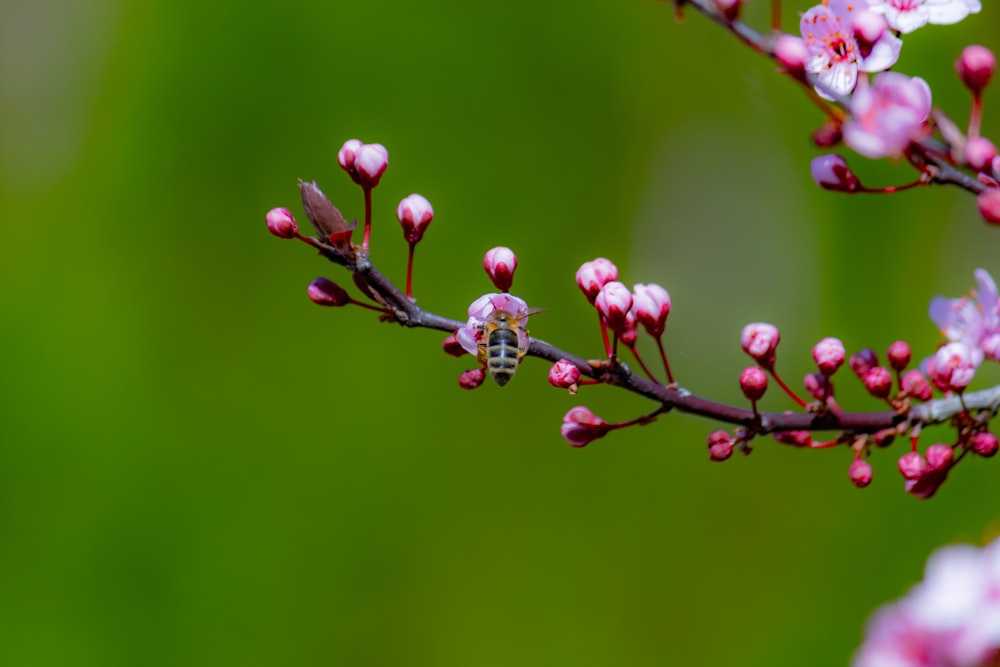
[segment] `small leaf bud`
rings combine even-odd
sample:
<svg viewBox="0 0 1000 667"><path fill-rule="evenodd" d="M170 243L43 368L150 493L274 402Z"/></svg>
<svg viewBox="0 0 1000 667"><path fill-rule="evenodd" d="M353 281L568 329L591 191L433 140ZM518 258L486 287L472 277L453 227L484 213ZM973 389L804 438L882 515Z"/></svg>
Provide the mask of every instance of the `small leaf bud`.
<svg viewBox="0 0 1000 667"><path fill-rule="evenodd" d="M751 323L744 327L741 334L741 348L764 368L770 368L774 364L777 346L780 341L780 333L775 326L765 323Z"/></svg>
<svg viewBox="0 0 1000 667"><path fill-rule="evenodd" d="M1000 442L996 436L989 432L983 431L973 435L970 441L973 450L976 454L985 458L989 458L995 455L1000 447Z"/></svg>
<svg viewBox="0 0 1000 667"><path fill-rule="evenodd" d="M667 318L671 308L671 302L669 294L662 286L651 284L635 284L634 289L634 294L632 311L637 319L652 337L657 338L663 334Z"/></svg>
<svg viewBox="0 0 1000 667"><path fill-rule="evenodd" d="M627 316L632 306L633 301L631 293L623 283L616 281L612 281L605 284L600 290L594 303L597 309L610 328L619 334L625 329Z"/></svg>
<svg viewBox="0 0 1000 667"><path fill-rule="evenodd" d="M461 388L470 390L477 388L482 385L485 379L485 372L483 368L475 368L463 372L459 377L459 384Z"/></svg>
<svg viewBox="0 0 1000 667"><path fill-rule="evenodd" d="M858 191L861 186L858 178L849 167L846 161L842 156L835 154L829 154L816 157L811 162L811 174L815 182L822 188L833 191L851 193Z"/></svg>
<svg viewBox="0 0 1000 667"><path fill-rule="evenodd" d="M513 251L506 247L499 246L491 249L485 254L483 262L484 269L493 283L500 292L508 292L512 286L513 276L517 266L517 258Z"/></svg>
<svg viewBox="0 0 1000 667"><path fill-rule="evenodd" d="M916 480L928 470L928 464L925 458L917 452L911 451L900 457L898 461L898 467L905 480Z"/></svg>
<svg viewBox="0 0 1000 667"><path fill-rule="evenodd" d="M442 344L442 348L445 353L451 356L458 357L464 356L467 352L457 338L456 333L452 333L443 340Z"/></svg>
<svg viewBox="0 0 1000 667"><path fill-rule="evenodd" d="M550 369L548 377L549 383L555 387L568 389L570 394L575 394L578 388L578 384L581 378L581 371L573 364L565 359L559 359Z"/></svg>
<svg viewBox="0 0 1000 667"><path fill-rule="evenodd" d="M893 383L893 377L887 368L877 366L868 370L863 379L866 390L874 397L880 399L886 399L891 394Z"/></svg>
<svg viewBox="0 0 1000 667"><path fill-rule="evenodd" d="M836 338L828 337L823 339L815 345L812 351L813 358L822 374L826 376L830 376L844 363L846 355L845 349L842 342Z"/></svg>
<svg viewBox="0 0 1000 667"><path fill-rule="evenodd" d="M927 461L929 470L938 470L946 468L952 463L954 456L953 448L949 445L940 443L929 446L924 454Z"/></svg>
<svg viewBox="0 0 1000 667"><path fill-rule="evenodd" d="M965 149L965 160L969 167L976 171L984 171L990 168L993 160L997 155L997 150L995 146L989 139L979 136L970 137L966 142Z"/></svg>
<svg viewBox="0 0 1000 667"><path fill-rule="evenodd" d="M723 430L716 430L709 434L708 439L708 448L711 460L717 462L724 461L731 457L734 447L733 439L727 431Z"/></svg>
<svg viewBox="0 0 1000 667"><path fill-rule="evenodd" d="M575 277L577 284L586 296L589 302L593 304L602 287L607 283L618 279L618 269L611 261L604 258L598 258L589 262L585 262L578 270Z"/></svg>
<svg viewBox="0 0 1000 667"><path fill-rule="evenodd" d="M991 188L977 195L977 204L980 215L987 223L995 225L1000 224L1000 189L995 188Z"/></svg>
<svg viewBox="0 0 1000 667"><path fill-rule="evenodd" d="M871 465L867 461L860 459L855 459L851 464L849 468L849 476L852 483L859 488L865 488L872 482L873 472Z"/></svg>
<svg viewBox="0 0 1000 667"><path fill-rule="evenodd" d="M956 70L963 82L973 93L978 95L988 84L996 67L996 59L993 53L988 48L978 45L970 45L964 49L955 64Z"/></svg>
<svg viewBox="0 0 1000 667"><path fill-rule="evenodd" d="M739 378L740 387L747 399L753 402L759 401L766 392L768 385L768 376L762 369L756 366L745 368Z"/></svg>
<svg viewBox="0 0 1000 667"><path fill-rule="evenodd" d="M927 401L931 399L932 395L932 389L928 381L920 371L913 369L903 374L901 378L901 387L906 394L911 397L921 401Z"/></svg>
<svg viewBox="0 0 1000 667"><path fill-rule="evenodd" d="M582 447L607 434L613 427L604 420L594 414L584 406L577 406L568 411L564 417L561 432L563 438L573 447Z"/></svg>
<svg viewBox="0 0 1000 667"><path fill-rule="evenodd" d="M307 292L309 299L318 305L332 307L340 307L350 303L351 299L347 292L341 287L335 283L324 277L319 277L310 283L308 287Z"/></svg>
<svg viewBox="0 0 1000 667"><path fill-rule="evenodd" d="M870 349L863 349L850 357L849 364L857 376L863 381L866 373L872 368L879 365L878 357L874 350Z"/></svg>
<svg viewBox="0 0 1000 667"><path fill-rule="evenodd" d="M298 232L298 228L294 217L287 208L273 208L266 215L266 221L268 229L272 234L280 238L288 239L297 237Z"/></svg>
<svg viewBox="0 0 1000 667"><path fill-rule="evenodd" d="M397 217L402 227L405 240L412 244L420 241L426 229L433 219L434 211L427 199L418 194L412 194L400 201L396 211Z"/></svg>
<svg viewBox="0 0 1000 667"><path fill-rule="evenodd" d="M909 365L911 358L911 349L908 343L904 341L895 341L889 347L887 353L887 358L891 367L897 372L901 372Z"/></svg>

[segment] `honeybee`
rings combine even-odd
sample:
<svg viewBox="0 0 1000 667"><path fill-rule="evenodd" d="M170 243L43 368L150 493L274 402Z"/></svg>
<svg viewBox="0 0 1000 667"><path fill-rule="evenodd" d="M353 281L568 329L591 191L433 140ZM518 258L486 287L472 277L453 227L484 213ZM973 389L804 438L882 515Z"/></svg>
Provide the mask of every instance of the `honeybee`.
<svg viewBox="0 0 1000 667"><path fill-rule="evenodd" d="M499 308L489 313L480 327L482 333L479 344L479 360L484 362L493 380L500 386L506 385L513 376L520 362L527 353L527 330L522 328L521 323L531 315L544 311L544 308L529 308L518 315Z"/></svg>

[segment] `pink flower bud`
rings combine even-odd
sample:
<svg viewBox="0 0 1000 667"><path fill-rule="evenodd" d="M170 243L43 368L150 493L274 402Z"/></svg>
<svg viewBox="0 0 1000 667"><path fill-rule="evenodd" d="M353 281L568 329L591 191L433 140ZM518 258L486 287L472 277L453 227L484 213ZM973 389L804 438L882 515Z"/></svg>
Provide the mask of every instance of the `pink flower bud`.
<svg viewBox="0 0 1000 667"><path fill-rule="evenodd" d="M772 434L773 438L779 443L796 447L810 447L813 442L810 431L780 431Z"/></svg>
<svg viewBox="0 0 1000 667"><path fill-rule="evenodd" d="M604 258L598 258L592 261L583 263L576 273L576 283L584 293L590 303L594 304L596 298L602 287L607 283L618 279L618 269L611 261Z"/></svg>
<svg viewBox="0 0 1000 667"><path fill-rule="evenodd" d="M350 139L344 143L338 154L338 163L343 169L353 176L356 158L358 150L364 145L359 139Z"/></svg>
<svg viewBox="0 0 1000 667"><path fill-rule="evenodd" d="M896 434L895 429L891 428L883 429L872 434L872 441L875 446L881 448L889 446L895 440Z"/></svg>
<svg viewBox="0 0 1000 667"><path fill-rule="evenodd" d="M739 16L743 1L744 0L715 0L716 6L720 12L727 20L732 21L736 20Z"/></svg>
<svg viewBox="0 0 1000 667"><path fill-rule="evenodd" d="M838 154L828 154L815 157L811 163L811 174L815 182L822 188L833 191L851 193L858 191L861 187L858 178L849 167L845 159Z"/></svg>
<svg viewBox="0 0 1000 667"><path fill-rule="evenodd" d="M927 380L921 372L915 369L907 372L901 377L901 387L906 394L911 397L921 401L927 401L931 399L932 395L932 390L930 385Z"/></svg>
<svg viewBox="0 0 1000 667"><path fill-rule="evenodd" d="M977 195L977 204L980 215L986 222L995 225L1000 224L1000 189L995 188L991 188Z"/></svg>
<svg viewBox="0 0 1000 667"><path fill-rule="evenodd" d="M634 287L633 312L636 318L653 338L659 338L664 332L667 318L671 308L671 301L668 292L658 284L636 284Z"/></svg>
<svg viewBox="0 0 1000 667"><path fill-rule="evenodd" d="M971 348L964 342L953 342L942 346L932 358L928 366L932 381L944 391L962 392L973 379L976 367L974 362Z"/></svg>
<svg viewBox="0 0 1000 667"><path fill-rule="evenodd" d="M774 47L774 56L789 74L798 79L805 79L805 66L810 58L810 53L803 39L787 34L782 34L776 39Z"/></svg>
<svg viewBox="0 0 1000 667"><path fill-rule="evenodd" d="M365 144L357 151L354 165L357 175L357 182L364 187L369 189L377 186L381 177L387 168L388 160L388 151L380 144Z"/></svg>
<svg viewBox="0 0 1000 667"><path fill-rule="evenodd" d="M433 219L434 213L430 203L422 196L418 194L412 194L401 200L396 210L397 217L402 227L405 240L412 244L420 241L427 227Z"/></svg>
<svg viewBox="0 0 1000 667"><path fill-rule="evenodd" d="M631 293L625 285L617 281L612 281L605 284L600 290L595 301L595 306L610 328L619 334L625 329L627 316L632 306L633 299Z"/></svg>
<svg viewBox="0 0 1000 667"><path fill-rule="evenodd" d="M896 341L889 346L887 354L887 358L893 370L899 372L903 371L910 362L911 358L911 347L904 341Z"/></svg>
<svg viewBox="0 0 1000 667"><path fill-rule="evenodd" d="M508 292L512 284L514 272L517 266L517 258L513 251L505 247L499 246L491 249L484 255L483 266L490 279L500 292Z"/></svg>
<svg viewBox="0 0 1000 667"><path fill-rule="evenodd" d="M732 456L734 445L731 435L727 431L721 430L716 430L709 434L708 439L708 447L711 461L720 462L726 460Z"/></svg>
<svg viewBox="0 0 1000 667"><path fill-rule="evenodd" d="M442 341L442 348L445 353L451 356L460 357L464 356L467 352L457 338L456 332L451 334Z"/></svg>
<svg viewBox="0 0 1000 667"><path fill-rule="evenodd" d="M988 48L978 45L970 45L963 50L955 65L956 69L964 84L975 94L979 94L988 84L996 67L996 59L994 55Z"/></svg>
<svg viewBox="0 0 1000 667"><path fill-rule="evenodd" d="M332 307L340 307L350 303L350 298L347 292L340 286L324 277L319 277L310 283L308 287L307 292L309 299L318 305Z"/></svg>
<svg viewBox="0 0 1000 667"><path fill-rule="evenodd" d="M823 339L813 347L812 354L814 359L820 371L823 375L830 376L844 363L846 355L845 349L842 342L836 338L828 337Z"/></svg>
<svg viewBox="0 0 1000 667"><path fill-rule="evenodd" d="M886 368L877 366L868 370L863 379L866 390L874 397L880 399L886 399L891 394L893 383L893 378L890 372Z"/></svg>
<svg viewBox="0 0 1000 667"><path fill-rule="evenodd" d="M985 431L974 434L970 440L973 451L980 456L987 458L994 456L1000 448L1000 442L994 434Z"/></svg>
<svg viewBox="0 0 1000 667"><path fill-rule="evenodd" d="M581 372L574 364L564 359L560 359L550 368L548 380L551 385L558 388L568 388L571 394L575 394L581 377Z"/></svg>
<svg viewBox="0 0 1000 667"><path fill-rule="evenodd" d="M965 160L969 167L977 171L984 171L991 167L993 159L997 156L997 150L994 144L990 140L980 136L975 136L968 139L965 146Z"/></svg>
<svg viewBox="0 0 1000 667"><path fill-rule="evenodd" d="M947 444L937 443L927 448L925 455L929 470L938 470L946 468L950 466L953 460L954 456L953 448Z"/></svg>
<svg viewBox="0 0 1000 667"><path fill-rule="evenodd" d="M463 372L459 377L459 385L461 388L469 390L477 388L482 385L485 379L485 372L483 368L476 368Z"/></svg>
<svg viewBox="0 0 1000 667"><path fill-rule="evenodd" d="M819 148L830 148L839 144L842 139L841 123L834 122L830 121L825 123L813 131L811 137L815 146Z"/></svg>
<svg viewBox="0 0 1000 667"><path fill-rule="evenodd" d="M562 436L571 446L582 447L607 434L613 427L604 420L598 417L585 407L579 406L571 409L564 417L561 429Z"/></svg>
<svg viewBox="0 0 1000 667"><path fill-rule="evenodd" d="M631 348L635 346L638 336L637 326L637 321L634 314L634 310L630 310L626 316L624 325L622 329L618 331L619 339L622 343Z"/></svg>
<svg viewBox="0 0 1000 667"><path fill-rule="evenodd" d="M741 334L741 346L743 350L763 367L770 368L774 364L777 345L780 341L780 333L775 326L765 323L751 323L744 327Z"/></svg>
<svg viewBox="0 0 1000 667"><path fill-rule="evenodd" d="M888 26L884 17L868 10L863 10L855 12L851 22L851 27L859 47L859 51L862 58L868 58L874 46L883 36Z"/></svg>
<svg viewBox="0 0 1000 667"><path fill-rule="evenodd" d="M298 228L294 218L287 208L273 208L266 215L266 221L268 229L275 236L286 239L295 238L298 233Z"/></svg>
<svg viewBox="0 0 1000 667"><path fill-rule="evenodd" d="M865 488L871 483L873 475L872 467L867 461L860 459L855 459L851 464L849 468L849 476L852 483L859 488Z"/></svg>
<svg viewBox="0 0 1000 667"><path fill-rule="evenodd" d="M927 460L917 452L911 451L900 457L898 461L898 467L905 480L913 480L917 479L927 471L928 467Z"/></svg>
<svg viewBox="0 0 1000 667"><path fill-rule="evenodd" d="M870 349L863 349L850 357L849 363L852 369L859 378L863 381L866 373L872 368L879 365L878 357L874 350Z"/></svg>
<svg viewBox="0 0 1000 667"><path fill-rule="evenodd" d="M753 402L759 401L765 393L768 386L768 376L762 369L756 366L745 368L741 374L739 379L740 387L747 399Z"/></svg>
<svg viewBox="0 0 1000 667"><path fill-rule="evenodd" d="M824 400L834 394L834 389L829 377L819 373L813 373L805 376L804 381L804 386L807 392L814 398L818 400Z"/></svg>

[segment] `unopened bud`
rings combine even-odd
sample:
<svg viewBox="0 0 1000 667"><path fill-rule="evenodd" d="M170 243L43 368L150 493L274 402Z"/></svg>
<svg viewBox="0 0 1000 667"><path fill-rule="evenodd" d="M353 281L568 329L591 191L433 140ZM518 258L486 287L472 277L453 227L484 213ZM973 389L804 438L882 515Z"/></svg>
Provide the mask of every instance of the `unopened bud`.
<svg viewBox="0 0 1000 667"><path fill-rule="evenodd" d="M287 208L275 208L266 213L266 221L268 229L272 234L278 237L287 239L296 237L298 233L298 228L294 217Z"/></svg>
<svg viewBox="0 0 1000 667"><path fill-rule="evenodd" d="M405 240L412 244L420 241L427 227L433 219L434 211L427 199L418 194L412 194L402 199L396 209L397 217L402 227Z"/></svg>
<svg viewBox="0 0 1000 667"><path fill-rule="evenodd" d="M607 283L618 279L618 269L611 261L604 258L597 258L580 266L575 276L577 284L586 296L589 302L593 304L602 287Z"/></svg>
<svg viewBox="0 0 1000 667"><path fill-rule="evenodd" d="M837 338L828 337L823 339L813 347L812 354L819 370L823 375L830 376L844 363L846 355L845 349L843 343Z"/></svg>
<svg viewBox="0 0 1000 667"><path fill-rule="evenodd" d="M901 372L909 365L911 358L911 349L908 343L904 341L895 341L889 347L887 353L887 358L891 367L897 372Z"/></svg>
<svg viewBox="0 0 1000 667"><path fill-rule="evenodd" d="M805 67L810 57L809 51L803 39L787 34L782 34L776 40L774 46L774 56L787 72L797 79L805 80Z"/></svg>
<svg viewBox="0 0 1000 667"><path fill-rule="evenodd" d="M484 269L493 283L500 292L508 292L512 285L514 272L517 266L517 257L510 248L499 246L491 249L485 254L483 262Z"/></svg>
<svg viewBox="0 0 1000 667"><path fill-rule="evenodd" d="M976 171L984 171L991 168L993 159L997 156L997 150L995 146L989 139L979 136L975 136L968 139L965 146L965 160L969 167Z"/></svg>
<svg viewBox="0 0 1000 667"><path fill-rule="evenodd" d="M927 401L931 399L933 393L930 384L927 379L920 371L914 369L903 374L901 378L901 388L907 395L921 401Z"/></svg>
<svg viewBox="0 0 1000 667"><path fill-rule="evenodd" d="M485 377L485 372L483 368L477 368L463 372L459 377L459 386L464 389L469 389L469 390L477 388L483 384Z"/></svg>
<svg viewBox="0 0 1000 667"><path fill-rule="evenodd" d="M773 438L779 443L796 447L810 447L813 442L810 431L799 430L797 431L781 431L773 433Z"/></svg>
<svg viewBox="0 0 1000 667"><path fill-rule="evenodd" d="M624 330L627 316L632 306L633 299L631 293L623 283L616 281L610 281L602 287L595 300L595 306L610 328L619 334Z"/></svg>
<svg viewBox="0 0 1000 667"><path fill-rule="evenodd" d="M996 436L989 432L983 431L973 435L970 441L973 451L980 456L987 458L994 456L1000 448L1000 442Z"/></svg>
<svg viewBox="0 0 1000 667"><path fill-rule="evenodd" d="M874 350L867 348L852 355L849 360L849 364L857 376L863 380L866 373L872 368L879 365L878 357Z"/></svg>
<svg viewBox="0 0 1000 667"><path fill-rule="evenodd" d="M821 373L812 373L805 376L804 381L804 386L807 392L814 398L818 400L824 400L834 395L834 389L831 380L826 376Z"/></svg>
<svg viewBox="0 0 1000 667"><path fill-rule="evenodd" d="M756 366L745 368L741 374L739 379L740 387L747 399L753 402L759 401L766 392L768 385L768 376L762 369Z"/></svg>
<svg viewBox="0 0 1000 667"><path fill-rule="evenodd" d="M369 189L377 186L388 165L388 151L380 144L365 144L358 150L354 166L357 174L357 182L364 187Z"/></svg>
<svg viewBox="0 0 1000 667"><path fill-rule="evenodd" d="M970 45L963 50L955 65L956 69L964 84L975 94L979 94L988 84L996 67L996 59L993 53L988 48L978 45Z"/></svg>
<svg viewBox="0 0 1000 667"><path fill-rule="evenodd" d="M900 457L898 461L898 467L905 480L913 480L917 479L927 471L928 465L926 459L917 452L911 451Z"/></svg>
<svg viewBox="0 0 1000 667"><path fill-rule="evenodd" d="M455 333L452 333L443 340L442 344L442 348L445 353L451 356L458 357L462 357L467 353L460 342L459 342Z"/></svg>
<svg viewBox="0 0 1000 667"><path fill-rule="evenodd" d="M350 303L351 299L347 292L340 286L324 277L319 277L310 283L307 290L308 298L318 305L332 307L340 307Z"/></svg>
<svg viewBox="0 0 1000 667"><path fill-rule="evenodd" d="M841 124L831 121L825 123L812 132L811 137L814 145L820 148L829 148L838 145L842 139L842 133Z"/></svg>
<svg viewBox="0 0 1000 667"><path fill-rule="evenodd" d="M1000 224L1000 189L996 188L991 188L978 195L977 200L978 209L980 214L985 221L990 224L996 225Z"/></svg>
<svg viewBox="0 0 1000 667"><path fill-rule="evenodd" d="M743 1L744 0L715 0L715 4L718 9L727 20L732 21L736 20L739 16Z"/></svg>
<svg viewBox="0 0 1000 667"><path fill-rule="evenodd" d="M874 46L884 34L888 26L883 16L867 10L854 12L851 24L862 58L868 58Z"/></svg>
<svg viewBox="0 0 1000 667"><path fill-rule="evenodd" d="M849 476L852 483L859 488L865 488L872 482L873 472L871 465L867 461L860 459L855 459L851 464L849 468Z"/></svg>
<svg viewBox="0 0 1000 667"><path fill-rule="evenodd" d="M877 366L868 370L863 379L866 390L874 397L880 399L887 399L891 392L893 384L893 378L889 370L881 366Z"/></svg>
<svg viewBox="0 0 1000 667"><path fill-rule="evenodd" d="M564 417L561 432L562 436L571 446L582 447L607 434L613 427L601 418L595 415L587 407L579 406L571 409Z"/></svg>
<svg viewBox="0 0 1000 667"><path fill-rule="evenodd" d="M564 388L569 390L571 394L575 394L581 377L581 372L576 366L566 359L560 359L550 368L548 380L551 385L558 388Z"/></svg>
<svg viewBox="0 0 1000 667"><path fill-rule="evenodd" d="M671 308L671 302L669 294L662 286L651 284L638 284L634 286L632 311L638 320L652 337L657 338L663 334L667 318Z"/></svg>
<svg viewBox="0 0 1000 667"><path fill-rule="evenodd" d="M946 444L938 443L928 447L925 453L925 457L927 461L929 470L938 470L946 468L952 463L954 456L953 448Z"/></svg>
<svg viewBox="0 0 1000 667"><path fill-rule="evenodd" d="M728 431L720 430L716 430L709 434L708 439L708 448L711 460L717 462L724 461L731 457L734 447L733 439Z"/></svg>
<svg viewBox="0 0 1000 667"><path fill-rule="evenodd" d="M741 334L741 348L764 368L770 368L774 364L777 346L780 341L780 332L775 326L765 323L751 323L744 327Z"/></svg>
<svg viewBox="0 0 1000 667"><path fill-rule="evenodd" d="M861 186L857 177L849 167L846 161L842 156L835 154L828 154L815 157L811 163L811 174L815 182L822 188L833 191L852 193L858 191Z"/></svg>

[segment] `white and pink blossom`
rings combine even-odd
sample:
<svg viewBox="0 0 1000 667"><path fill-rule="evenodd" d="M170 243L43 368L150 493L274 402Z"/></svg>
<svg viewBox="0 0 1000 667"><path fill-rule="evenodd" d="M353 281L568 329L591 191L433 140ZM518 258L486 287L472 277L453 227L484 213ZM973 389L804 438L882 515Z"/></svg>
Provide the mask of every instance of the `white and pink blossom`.
<svg viewBox="0 0 1000 667"><path fill-rule="evenodd" d="M930 301L929 316L949 341L963 343L969 347L974 365L978 366L984 358L1000 361L1000 300L996 284L988 272L982 269L977 269L974 274L979 287L971 296L953 299L938 296Z"/></svg>
<svg viewBox="0 0 1000 667"><path fill-rule="evenodd" d="M473 356L479 356L483 330L489 316L497 310L503 310L518 318L519 345L526 349L530 343L526 328L529 314L529 307L523 299L508 293L492 293L481 296L468 307L468 323L456 332L456 339L463 349Z"/></svg>
<svg viewBox="0 0 1000 667"><path fill-rule="evenodd" d="M894 72L885 72L876 77L872 85L862 85L855 91L850 104L850 117L843 127L843 137L845 144L860 154L870 158L900 157L909 144L921 138L925 131L925 124L931 110L931 90L923 79Z"/></svg>
<svg viewBox="0 0 1000 667"><path fill-rule="evenodd" d="M981 11L981 0L869 0L871 11L883 15L891 28L905 34L913 31L928 24L955 24L971 14Z"/></svg>
<svg viewBox="0 0 1000 667"><path fill-rule="evenodd" d="M858 72L881 72L891 67L897 61L902 43L893 33L886 31L872 44L867 55L863 54L854 31L854 16L868 9L867 0L824 0L824 2L807 10L800 20L800 30L810 55L805 71L818 76L819 84L816 89L820 95L829 99L850 94L855 89L858 79Z"/></svg>

